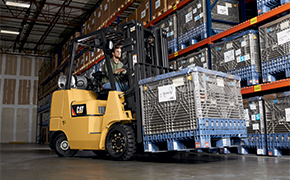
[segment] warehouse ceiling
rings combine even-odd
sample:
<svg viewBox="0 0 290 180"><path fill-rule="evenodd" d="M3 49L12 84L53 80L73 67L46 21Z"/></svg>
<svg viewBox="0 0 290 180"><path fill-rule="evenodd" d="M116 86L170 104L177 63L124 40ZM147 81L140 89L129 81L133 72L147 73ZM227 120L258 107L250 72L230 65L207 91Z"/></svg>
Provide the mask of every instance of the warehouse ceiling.
<svg viewBox="0 0 290 180"><path fill-rule="evenodd" d="M0 28L1 32L0 53L10 53L31 55L40 56L46 56L50 57L54 54L58 52L58 50L76 31L80 31L81 24L83 24L90 16L101 2L103 0L23 0L0 0Z"/></svg>

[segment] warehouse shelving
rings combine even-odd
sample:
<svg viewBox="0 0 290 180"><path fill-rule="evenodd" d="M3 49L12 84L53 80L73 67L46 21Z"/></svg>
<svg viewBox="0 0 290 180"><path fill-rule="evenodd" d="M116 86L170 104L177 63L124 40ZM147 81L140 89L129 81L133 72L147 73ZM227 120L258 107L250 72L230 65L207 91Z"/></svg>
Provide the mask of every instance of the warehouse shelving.
<svg viewBox="0 0 290 180"><path fill-rule="evenodd" d="M199 42L181 50L169 55L169 59L171 60L178 57L179 56L185 54L203 46L211 44L215 41L219 40L227 36L242 30L250 27L257 24L262 23L269 19L281 14L290 10L290 3L287 3L274 9L268 12L258 16L239 24L235 26L216 35L210 37Z"/></svg>
<svg viewBox="0 0 290 180"><path fill-rule="evenodd" d="M233 27L218 34L212 36L211 31L208 31L208 38L194 44L185 48L174 53L169 55L169 60L173 60L179 57L195 50L199 48L204 46L208 46L214 42L232 34L245 29L264 22L270 19L290 10L290 3L287 3L265 13L251 19L247 20L245 18L245 4L246 4L254 0L247 0L245 1L241 0L242 14L242 20L243 22ZM242 94L247 94L254 93L258 91L264 91L277 88L290 86L290 79L285 79L287 80L282 80L250 87L242 88ZM148 28L161 21L161 20L185 6L193 0L184 0L169 9L161 15L157 17L153 20L144 26ZM117 20L117 25L118 27L120 15L137 0L132 0L129 2L106 23L103 27L107 27L112 23ZM60 69L67 65L69 60L69 56L62 61L60 65L49 74L40 84L41 85L45 84L49 80L60 72ZM76 76L84 72L104 59L104 54L100 57L95 59L89 63L85 65L82 69L74 73ZM39 100L56 90L58 86L55 86L49 90L49 91L39 98ZM81 51L85 47L80 47L77 52ZM152 18L152 14L150 10L150 21ZM209 0L207 0L207 4L211 4ZM208 28L212 27L210 24ZM207 9L209 13L209 8L207 8ZM43 111L39 112L43 114Z"/></svg>
<svg viewBox="0 0 290 180"><path fill-rule="evenodd" d="M270 90L286 87L290 87L290 78L286 79L284 79L268 83L266 83L258 85L253 86L245 87L241 89L241 93L244 95L245 94L255 93L257 92Z"/></svg>

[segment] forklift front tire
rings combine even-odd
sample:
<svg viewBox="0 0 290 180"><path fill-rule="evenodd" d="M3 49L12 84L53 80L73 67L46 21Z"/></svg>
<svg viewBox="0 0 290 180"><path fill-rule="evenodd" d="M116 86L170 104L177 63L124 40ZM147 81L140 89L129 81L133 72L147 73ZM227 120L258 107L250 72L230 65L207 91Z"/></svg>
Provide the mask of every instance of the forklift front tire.
<svg viewBox="0 0 290 180"><path fill-rule="evenodd" d="M134 130L130 126L121 124L118 124L111 128L107 135L106 142L106 149L109 155L115 160L128 160L132 158L136 151L136 142Z"/></svg>
<svg viewBox="0 0 290 180"><path fill-rule="evenodd" d="M70 147L67 139L65 135L63 134L59 134L56 138L54 142L55 142L54 149L55 153L60 157L70 157L74 156L77 152L77 150L74 150L70 149Z"/></svg>

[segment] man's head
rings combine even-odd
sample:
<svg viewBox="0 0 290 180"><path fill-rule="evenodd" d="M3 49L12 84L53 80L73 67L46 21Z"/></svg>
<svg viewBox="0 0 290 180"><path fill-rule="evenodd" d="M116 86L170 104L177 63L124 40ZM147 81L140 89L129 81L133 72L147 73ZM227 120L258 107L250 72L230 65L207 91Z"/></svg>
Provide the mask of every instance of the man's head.
<svg viewBox="0 0 290 180"><path fill-rule="evenodd" d="M121 58L121 46L119 45L118 45L114 46L114 48L112 54L114 58L119 59Z"/></svg>

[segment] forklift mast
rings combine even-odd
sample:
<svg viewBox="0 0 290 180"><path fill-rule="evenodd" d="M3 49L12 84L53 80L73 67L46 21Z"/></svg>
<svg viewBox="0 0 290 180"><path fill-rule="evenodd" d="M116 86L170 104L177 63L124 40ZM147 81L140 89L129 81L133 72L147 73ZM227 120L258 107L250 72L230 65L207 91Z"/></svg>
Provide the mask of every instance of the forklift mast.
<svg viewBox="0 0 290 180"><path fill-rule="evenodd" d="M166 31L162 29L151 30L143 27L143 23L135 20L128 22L121 25L121 30L124 34L123 51L127 52L128 73L129 89L125 91L125 100L129 109L131 110L133 114L136 113L137 125L137 142L139 143L143 142L142 139L142 118L141 101L140 92L138 84L141 79L143 79L167 73L174 70L170 69L169 68L167 35Z"/></svg>
<svg viewBox="0 0 290 180"><path fill-rule="evenodd" d="M128 89L123 91L127 110L131 110L132 114L136 114L137 126L137 142L142 143L142 114L140 93L138 83L141 79L143 79L167 73L174 70L169 69L167 34L163 29L152 30L144 28L141 22L134 20L133 21L127 22L121 25L121 32L114 30L109 27L83 35L73 39L70 48L70 55L67 79L65 85L65 89L71 89L71 84L67 82L71 82L73 73L73 65L75 60L88 50L94 48L102 49L104 53L106 66L107 66L109 78L111 86L111 91L116 91L115 77L113 73L110 61L110 55L113 48L113 44L122 44L122 50L126 55L124 64L127 71ZM81 46L81 51L77 52L76 48Z"/></svg>

